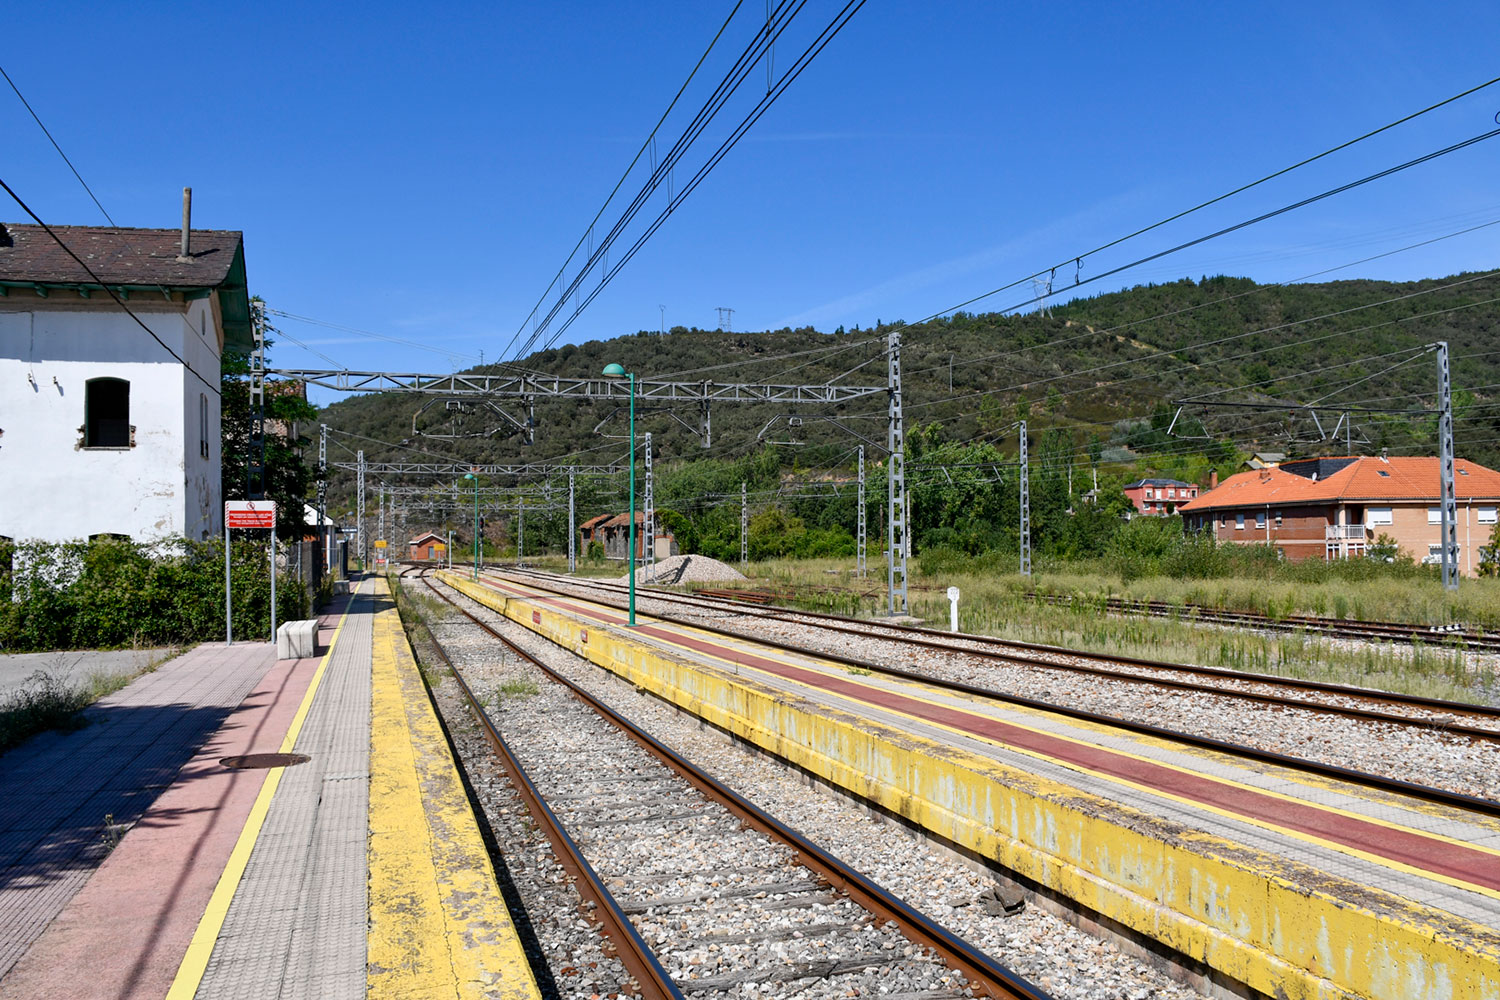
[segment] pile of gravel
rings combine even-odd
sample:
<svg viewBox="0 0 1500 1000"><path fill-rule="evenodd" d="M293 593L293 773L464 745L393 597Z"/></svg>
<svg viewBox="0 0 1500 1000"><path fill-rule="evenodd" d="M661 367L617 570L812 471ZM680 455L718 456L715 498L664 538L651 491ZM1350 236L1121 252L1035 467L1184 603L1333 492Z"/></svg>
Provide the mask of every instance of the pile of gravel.
<svg viewBox="0 0 1500 1000"><path fill-rule="evenodd" d="M658 561L651 576L649 567L642 566L636 570L636 582L638 586L651 582L656 585L667 586L680 584L742 581L748 578L726 563L701 555L680 555L665 558ZM629 582L629 574L619 578L618 582Z"/></svg>

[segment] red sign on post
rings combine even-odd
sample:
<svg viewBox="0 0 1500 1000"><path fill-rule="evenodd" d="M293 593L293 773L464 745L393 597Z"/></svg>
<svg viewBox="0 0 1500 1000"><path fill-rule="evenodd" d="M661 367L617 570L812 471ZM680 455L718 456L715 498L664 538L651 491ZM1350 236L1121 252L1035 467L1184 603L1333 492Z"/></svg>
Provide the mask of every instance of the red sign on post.
<svg viewBox="0 0 1500 1000"><path fill-rule="evenodd" d="M251 501L225 501L225 524L227 529L269 529L275 527L276 511L276 502L267 500Z"/></svg>

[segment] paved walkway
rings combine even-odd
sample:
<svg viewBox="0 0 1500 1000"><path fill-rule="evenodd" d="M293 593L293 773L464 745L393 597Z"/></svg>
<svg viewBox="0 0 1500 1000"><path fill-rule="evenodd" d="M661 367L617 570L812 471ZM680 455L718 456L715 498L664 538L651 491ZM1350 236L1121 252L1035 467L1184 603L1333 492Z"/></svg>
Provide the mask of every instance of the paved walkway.
<svg viewBox="0 0 1500 1000"><path fill-rule="evenodd" d="M277 750L319 661L315 659L275 661L274 647L264 643L203 644L97 703L84 714L90 724L76 731L43 733L0 759L0 917L0 997L163 997L267 773L221 767L222 756Z"/></svg>

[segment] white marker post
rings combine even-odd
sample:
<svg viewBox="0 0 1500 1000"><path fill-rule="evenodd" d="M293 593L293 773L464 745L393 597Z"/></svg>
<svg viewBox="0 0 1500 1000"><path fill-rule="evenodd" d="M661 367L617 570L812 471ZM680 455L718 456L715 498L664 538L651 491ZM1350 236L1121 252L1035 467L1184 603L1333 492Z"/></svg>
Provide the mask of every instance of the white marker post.
<svg viewBox="0 0 1500 1000"><path fill-rule="evenodd" d="M960 589L954 585L947 588L947 597L950 603L950 630L954 632L959 632L958 602L960 597Z"/></svg>
<svg viewBox="0 0 1500 1000"><path fill-rule="evenodd" d="M230 535L231 529L271 529L270 553L271 589L271 643L275 642L276 617L275 596L275 533L276 505L274 501L265 500L251 501L225 501L225 568L226 590L226 645L232 645L232 604L230 560L231 556Z"/></svg>

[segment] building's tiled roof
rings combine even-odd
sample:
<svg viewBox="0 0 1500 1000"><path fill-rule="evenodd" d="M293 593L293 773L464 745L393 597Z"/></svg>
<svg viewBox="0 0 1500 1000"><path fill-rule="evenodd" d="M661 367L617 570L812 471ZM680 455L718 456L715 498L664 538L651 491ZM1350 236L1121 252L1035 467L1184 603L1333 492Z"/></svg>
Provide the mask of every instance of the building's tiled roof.
<svg viewBox="0 0 1500 1000"><path fill-rule="evenodd" d="M1148 486L1153 487L1169 487L1190 488L1195 484L1168 478L1144 478L1128 484L1124 489L1131 489Z"/></svg>
<svg viewBox="0 0 1500 1000"><path fill-rule="evenodd" d="M411 539L408 544L410 546L419 546L429 541L444 542L444 537L436 532L430 531Z"/></svg>
<svg viewBox="0 0 1500 1000"><path fill-rule="evenodd" d="M613 516L609 514L601 514L586 520L579 526L580 530L588 530L609 520Z"/></svg>
<svg viewBox="0 0 1500 1000"><path fill-rule="evenodd" d="M609 528L614 527L624 527L628 526L630 520L628 512L615 515L605 522L601 527ZM644 523L646 515L644 511L639 510L635 512L635 520L638 525ZM662 525L658 524L657 529L659 533L664 530Z"/></svg>
<svg viewBox="0 0 1500 1000"><path fill-rule="evenodd" d="M227 279L243 240L241 231L190 230L190 261L178 261L181 229L157 229L69 226L51 226L52 231L107 285L162 286L172 288L216 288ZM94 279L39 225L0 223L0 281L50 283L93 283Z"/></svg>
<svg viewBox="0 0 1500 1000"><path fill-rule="evenodd" d="M1439 460L1434 457L1357 458L1330 475L1316 479L1290 473L1279 467L1238 473L1224 480L1219 486L1178 507L1179 512L1192 513L1221 508L1344 501L1419 501L1440 499ZM1500 498L1500 472L1460 458L1455 461L1455 495L1457 499Z"/></svg>

